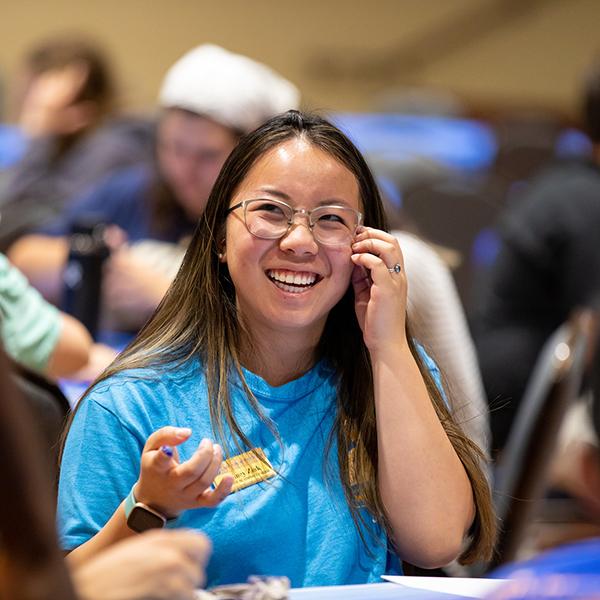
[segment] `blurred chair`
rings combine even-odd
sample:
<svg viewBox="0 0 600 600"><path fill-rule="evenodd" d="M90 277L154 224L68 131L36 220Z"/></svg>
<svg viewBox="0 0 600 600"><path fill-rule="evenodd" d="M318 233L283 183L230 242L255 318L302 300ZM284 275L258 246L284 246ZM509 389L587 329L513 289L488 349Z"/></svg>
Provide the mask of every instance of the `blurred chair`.
<svg viewBox="0 0 600 600"><path fill-rule="evenodd" d="M44 468L55 490L58 482L58 462L60 437L70 412L69 402L57 385L43 376L11 361L12 378L31 415L31 420L41 446L43 454Z"/></svg>
<svg viewBox="0 0 600 600"><path fill-rule="evenodd" d="M2 486L0 497L0 598L27 600L76 600L56 538L50 488L44 469L43 453L38 444L37 433L32 425L33 417L15 385L6 355L0 347L0 454L3 458L0 469L0 479Z"/></svg>
<svg viewBox="0 0 600 600"><path fill-rule="evenodd" d="M498 540L495 558L489 568L517 559L527 533L527 527L533 519L545 492L550 463L557 443L559 430L567 409L579 394L589 350L594 335L595 323L595 313L591 310L577 310L547 341L536 363L504 451L497 465L494 496L498 517L501 521L501 532Z"/></svg>

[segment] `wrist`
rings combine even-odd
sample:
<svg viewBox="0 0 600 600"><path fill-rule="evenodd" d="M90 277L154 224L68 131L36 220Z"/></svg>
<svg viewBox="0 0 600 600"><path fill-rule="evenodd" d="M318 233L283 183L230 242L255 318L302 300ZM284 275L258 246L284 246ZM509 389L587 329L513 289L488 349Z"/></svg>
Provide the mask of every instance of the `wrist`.
<svg viewBox="0 0 600 600"><path fill-rule="evenodd" d="M180 514L180 512L173 511L149 498L146 492L142 490L140 480L138 480L132 487L130 494L132 494L136 502L142 503L150 507L160 513L163 514L168 521L176 519Z"/></svg>
<svg viewBox="0 0 600 600"><path fill-rule="evenodd" d="M134 531L140 533L149 529L163 528L170 522L175 520L177 516L168 516L162 511L150 505L140 501L136 496L136 483L132 488L128 495L125 499L123 505L127 526Z"/></svg>
<svg viewBox="0 0 600 600"><path fill-rule="evenodd" d="M404 335L401 341L396 340L385 342L380 342L368 348L372 364L378 363L385 364L389 363L398 364L398 361L412 356L409 344L405 336Z"/></svg>

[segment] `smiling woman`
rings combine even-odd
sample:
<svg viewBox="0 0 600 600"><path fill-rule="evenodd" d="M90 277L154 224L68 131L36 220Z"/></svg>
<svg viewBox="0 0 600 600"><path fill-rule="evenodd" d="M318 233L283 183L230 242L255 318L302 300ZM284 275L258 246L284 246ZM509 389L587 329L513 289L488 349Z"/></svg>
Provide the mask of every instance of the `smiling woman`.
<svg viewBox="0 0 600 600"><path fill-rule="evenodd" d="M214 558L207 568L208 585L244 580L250 574L287 575L295 586L374 582L399 568L399 558L427 567L443 565L460 555L463 562L488 557L494 542L494 516L478 450L454 422L443 398L438 368L412 338L406 321L406 282L400 245L387 231L378 190L362 156L340 131L321 118L290 110L243 137L222 168L176 280L147 326L83 399L72 422L64 448L59 497L59 520L64 546L78 562L139 529L139 524L160 525L173 518L173 525L203 530L213 540Z"/></svg>
<svg viewBox="0 0 600 600"><path fill-rule="evenodd" d="M359 189L356 178L343 164L305 139L293 138L273 148L257 160L233 195L221 246L221 262L226 264L235 289L238 318L249 334L247 343L253 345L245 365L272 385L281 385L301 374L289 371L289 364L296 364L305 369L314 363L314 352L323 331L328 314L347 292L353 267L351 244L361 218ZM289 205L276 198L287 198ZM289 357L282 361L283 353Z"/></svg>

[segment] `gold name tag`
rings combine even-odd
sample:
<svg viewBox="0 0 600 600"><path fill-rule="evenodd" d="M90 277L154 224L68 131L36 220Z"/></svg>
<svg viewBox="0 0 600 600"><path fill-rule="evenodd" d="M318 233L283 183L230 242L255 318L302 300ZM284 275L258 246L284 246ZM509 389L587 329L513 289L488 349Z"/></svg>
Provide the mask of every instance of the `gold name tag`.
<svg viewBox="0 0 600 600"><path fill-rule="evenodd" d="M261 448L256 448L252 450L230 458L222 462L219 473L214 480L214 485L217 486L225 474L232 474L234 477L233 492L237 491L259 482L264 481L272 477L276 474Z"/></svg>

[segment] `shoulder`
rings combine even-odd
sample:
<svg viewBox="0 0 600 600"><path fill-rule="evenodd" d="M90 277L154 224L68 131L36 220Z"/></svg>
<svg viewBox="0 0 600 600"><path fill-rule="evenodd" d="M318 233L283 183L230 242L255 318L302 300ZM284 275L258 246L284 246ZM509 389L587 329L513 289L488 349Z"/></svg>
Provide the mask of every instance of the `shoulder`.
<svg viewBox="0 0 600 600"><path fill-rule="evenodd" d="M501 235L504 239L522 251L543 255L550 249L558 247L582 233L596 235L600 216L600 170L592 164L572 161L550 167L538 175L512 203L502 221Z"/></svg>
<svg viewBox="0 0 600 600"><path fill-rule="evenodd" d="M77 162L90 165L91 168L101 171L105 168L112 168L125 165L135 165L147 163L153 161L155 131L155 124L154 120L141 117L122 116L105 121L90 134L83 137L77 147Z"/></svg>
<svg viewBox="0 0 600 600"><path fill-rule="evenodd" d="M147 166L137 166L133 167L125 168L112 173L100 181L94 189L97 191L112 192L117 192L123 194L136 194L148 187L153 177L153 170Z"/></svg>
<svg viewBox="0 0 600 600"><path fill-rule="evenodd" d="M554 218L557 213L564 214L573 214L574 207L591 203L600 209L600 170L594 164L578 161L570 161L553 165L544 170L527 185L523 192L511 208L510 214L532 219L538 218L543 219Z"/></svg>
<svg viewBox="0 0 600 600"><path fill-rule="evenodd" d="M169 404L175 404L177 400L188 396L192 393L198 396L198 390L204 388L204 373L199 360L191 359L181 364L154 365L141 368L125 369L97 383L91 388L84 401L94 403L103 408L118 415L122 415L132 411L132 406L138 411L141 407L150 412L163 410L166 398L170 399Z"/></svg>
<svg viewBox="0 0 600 600"><path fill-rule="evenodd" d="M422 345L415 341L415 347L424 365L427 369L440 393L447 408L452 412L452 408L445 391L442 379L442 375L438 366L434 359L430 356Z"/></svg>
<svg viewBox="0 0 600 600"><path fill-rule="evenodd" d="M87 193L82 196L70 205L64 215L48 229L51 234L52 227L64 230L68 230L67 222L70 223L82 215L92 214L97 215L107 222L112 222L119 219L118 215L135 213L136 215L142 211L142 206L146 200L146 192L150 185L153 175L152 170L146 167L130 167L132 168L121 169L105 177L88 189Z"/></svg>

